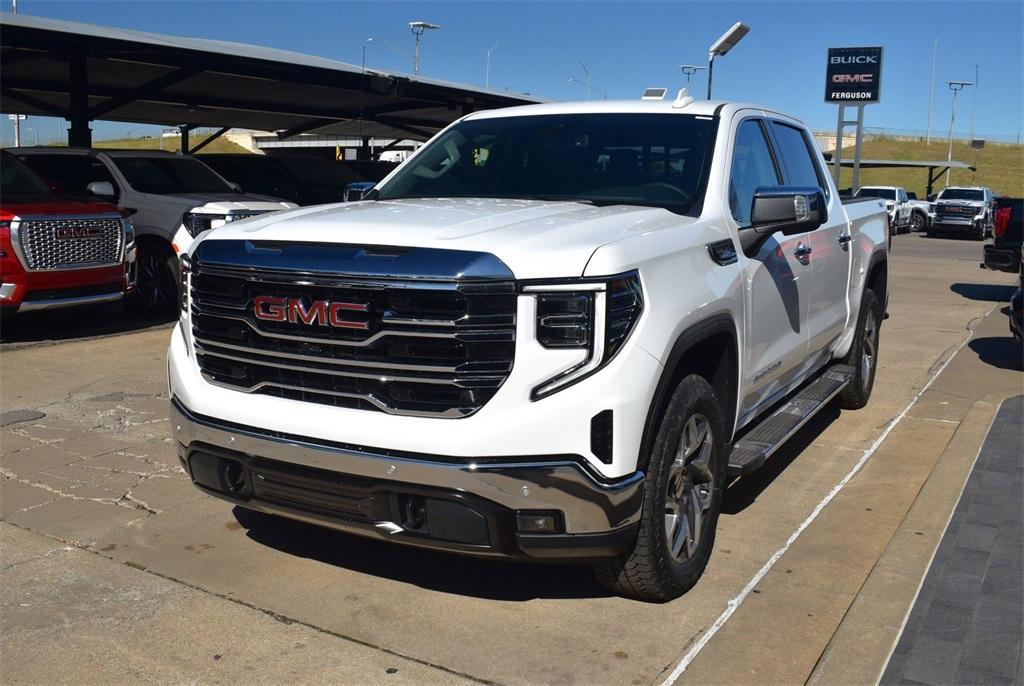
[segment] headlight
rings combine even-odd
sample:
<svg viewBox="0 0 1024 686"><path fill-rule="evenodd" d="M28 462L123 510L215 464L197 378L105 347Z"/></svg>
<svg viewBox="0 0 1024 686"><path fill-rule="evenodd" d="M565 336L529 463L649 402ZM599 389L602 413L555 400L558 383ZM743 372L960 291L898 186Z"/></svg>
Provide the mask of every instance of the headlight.
<svg viewBox="0 0 1024 686"><path fill-rule="evenodd" d="M133 225L130 220L124 218L122 221L125 239L125 250L126 252L134 246L135 240L135 233Z"/></svg>
<svg viewBox="0 0 1024 686"><path fill-rule="evenodd" d="M218 226L238 220L245 219L265 213L264 211L246 211L244 212L218 213L186 212L183 216L182 223L193 237L195 237L202 232Z"/></svg>
<svg viewBox="0 0 1024 686"><path fill-rule="evenodd" d="M191 270L191 262L187 253L183 252L180 256L179 261L179 273L180 277L179 290L180 301L179 302L181 312L184 313L188 311L189 290L189 277Z"/></svg>
<svg viewBox="0 0 1024 686"><path fill-rule="evenodd" d="M612 360L627 339L643 311L643 295L638 273L633 272L605 279L546 285L528 285L523 288L524 293L536 295L536 339L544 348L578 349L587 351L583 361L567 369L532 390L531 399L537 400L552 394L593 374Z"/></svg>

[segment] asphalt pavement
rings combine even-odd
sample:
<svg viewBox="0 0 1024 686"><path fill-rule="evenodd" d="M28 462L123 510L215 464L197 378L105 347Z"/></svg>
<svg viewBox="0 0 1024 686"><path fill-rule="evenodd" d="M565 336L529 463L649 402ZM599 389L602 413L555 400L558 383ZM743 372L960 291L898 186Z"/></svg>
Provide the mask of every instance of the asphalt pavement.
<svg viewBox="0 0 1024 686"><path fill-rule="evenodd" d="M1020 349L1009 339L1004 308L1014 277L979 269L980 243L906 235L893 238L890 317L883 325L879 373L870 406L857 412L830 410L811 421L765 468L729 487L712 562L693 591L673 603L647 604L609 595L582 566L506 564L404 548L290 522L250 516L195 490L177 464L166 419L165 353L169 324L73 313L54 320L19 321L0 345L0 666L5 683L148 681L166 682L509 683L659 684L664 683L868 683L881 679L1000 403L1022 392Z"/></svg>

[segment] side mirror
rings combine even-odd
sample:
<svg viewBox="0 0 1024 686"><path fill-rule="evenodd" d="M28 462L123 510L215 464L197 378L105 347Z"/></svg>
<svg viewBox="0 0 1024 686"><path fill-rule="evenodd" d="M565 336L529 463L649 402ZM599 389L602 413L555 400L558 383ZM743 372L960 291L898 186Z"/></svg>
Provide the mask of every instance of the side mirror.
<svg viewBox="0 0 1024 686"><path fill-rule="evenodd" d="M115 197L115 191L113 186L110 182L104 181L90 182L86 188L90 194L106 198L111 198Z"/></svg>
<svg viewBox="0 0 1024 686"><path fill-rule="evenodd" d="M756 189L752 203L750 228L760 235L769 235L778 231L786 235L792 235L814 230L827 221L827 209L823 191L816 187L784 187L760 187Z"/></svg>

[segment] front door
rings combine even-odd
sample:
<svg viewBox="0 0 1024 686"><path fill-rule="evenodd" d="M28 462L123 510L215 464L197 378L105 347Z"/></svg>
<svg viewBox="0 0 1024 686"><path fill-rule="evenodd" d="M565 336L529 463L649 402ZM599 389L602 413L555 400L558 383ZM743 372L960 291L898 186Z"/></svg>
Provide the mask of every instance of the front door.
<svg viewBox="0 0 1024 686"><path fill-rule="evenodd" d="M808 335L806 323L811 294L809 267L803 254L808 244L808 233L786 236L778 232L763 242L756 254L739 256L744 274L746 314L743 370L745 394L740 403L741 422L783 392L802 376L807 355ZM758 117L740 120L737 127L729 176L729 209L739 231L749 230L750 214L755 189L782 185L782 173L768 141L766 123Z"/></svg>
<svg viewBox="0 0 1024 686"><path fill-rule="evenodd" d="M813 284L808 310L809 361L813 364L819 362L832 343L842 334L850 315L848 301L851 255L850 229L839 198L826 195L828 217L823 225L808 234L807 245L812 249L806 259ZM802 129L780 121L773 121L771 125L775 146L784 169L785 183L790 186L819 187L824 193L829 194L829 187L813 143Z"/></svg>

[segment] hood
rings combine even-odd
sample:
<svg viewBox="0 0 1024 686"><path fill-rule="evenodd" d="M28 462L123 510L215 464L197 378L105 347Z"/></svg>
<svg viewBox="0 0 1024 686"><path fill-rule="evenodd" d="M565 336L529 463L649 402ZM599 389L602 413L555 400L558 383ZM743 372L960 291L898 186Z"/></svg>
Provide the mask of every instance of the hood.
<svg viewBox="0 0 1024 686"><path fill-rule="evenodd" d="M258 210L273 211L297 207L294 203L289 203L273 197L249 194L233 193L182 193L184 194L160 195L147 194L146 197L159 203L178 206L184 212L203 207L208 213L226 213L232 210Z"/></svg>
<svg viewBox="0 0 1024 686"><path fill-rule="evenodd" d="M115 214L119 214L118 208L109 203L96 200L55 195L31 195L5 194L0 209L0 218L6 221L18 216L36 216L40 215L53 216Z"/></svg>
<svg viewBox="0 0 1024 686"><path fill-rule="evenodd" d="M467 250L493 254L508 266L518 279L576 277L582 275L590 257L601 246L627 236L695 221L692 217L680 216L663 209L620 205L601 207L575 202L469 198L465 199L414 199L357 202L301 209L227 225L210 233L203 240L234 240L308 242Z"/></svg>

